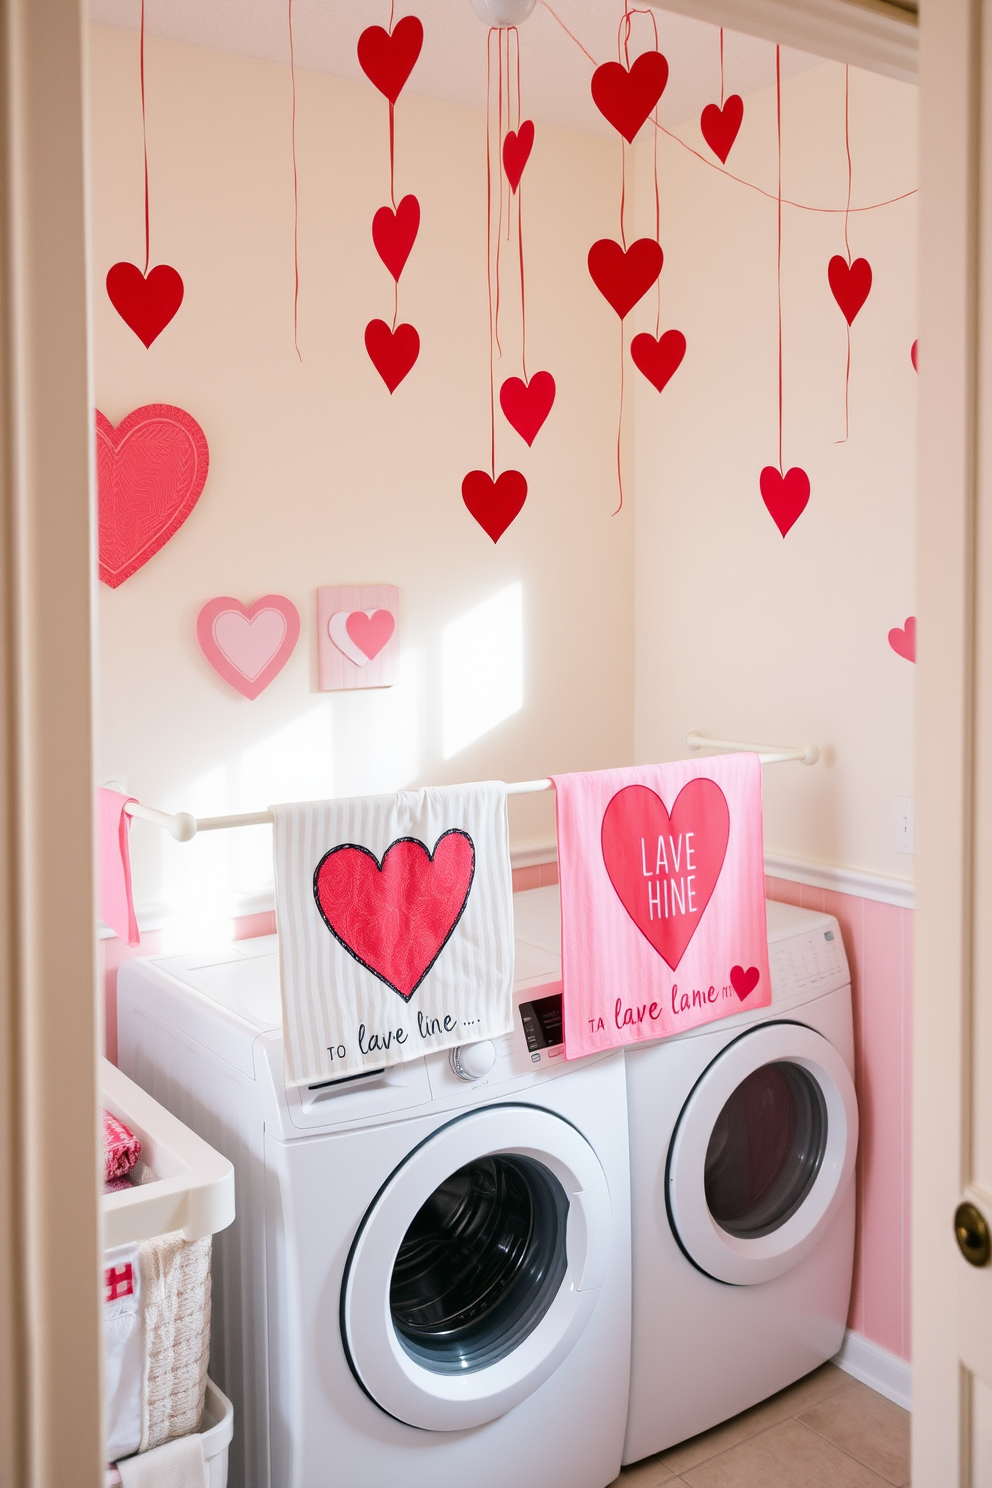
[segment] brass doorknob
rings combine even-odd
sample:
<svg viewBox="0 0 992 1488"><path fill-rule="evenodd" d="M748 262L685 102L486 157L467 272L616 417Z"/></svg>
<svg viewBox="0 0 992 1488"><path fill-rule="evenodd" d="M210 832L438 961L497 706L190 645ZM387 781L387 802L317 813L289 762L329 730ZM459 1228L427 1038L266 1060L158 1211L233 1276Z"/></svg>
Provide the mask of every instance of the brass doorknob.
<svg viewBox="0 0 992 1488"><path fill-rule="evenodd" d="M992 1236L985 1218L975 1205L969 1202L962 1202L956 1209L954 1218L955 1234L960 1251L968 1262L977 1267L986 1266L992 1254Z"/></svg>

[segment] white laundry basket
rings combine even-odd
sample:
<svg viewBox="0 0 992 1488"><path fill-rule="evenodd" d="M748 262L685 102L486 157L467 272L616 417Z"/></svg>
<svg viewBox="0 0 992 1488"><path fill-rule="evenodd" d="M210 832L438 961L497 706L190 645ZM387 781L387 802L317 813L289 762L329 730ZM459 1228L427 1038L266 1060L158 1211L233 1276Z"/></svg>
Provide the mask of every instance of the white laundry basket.
<svg viewBox="0 0 992 1488"><path fill-rule="evenodd" d="M229 1447L233 1437L234 1406L208 1377L205 1403L200 1431L203 1438L203 1446L206 1471L205 1488L227 1488ZM108 1469L105 1488L117 1488L121 1481L117 1468Z"/></svg>

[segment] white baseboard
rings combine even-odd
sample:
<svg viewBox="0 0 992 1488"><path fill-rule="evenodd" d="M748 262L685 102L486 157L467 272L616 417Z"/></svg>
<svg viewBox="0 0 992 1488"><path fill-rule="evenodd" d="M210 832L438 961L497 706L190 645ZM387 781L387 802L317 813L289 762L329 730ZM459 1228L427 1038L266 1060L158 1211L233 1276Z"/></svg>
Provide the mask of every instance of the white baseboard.
<svg viewBox="0 0 992 1488"><path fill-rule="evenodd" d="M815 863L781 854L765 852L765 869L766 875L911 909L914 905L914 884L912 880L896 878L854 869Z"/></svg>
<svg viewBox="0 0 992 1488"><path fill-rule="evenodd" d="M912 1364L863 1336L848 1329L841 1349L832 1362L841 1369L906 1410L912 1410Z"/></svg>

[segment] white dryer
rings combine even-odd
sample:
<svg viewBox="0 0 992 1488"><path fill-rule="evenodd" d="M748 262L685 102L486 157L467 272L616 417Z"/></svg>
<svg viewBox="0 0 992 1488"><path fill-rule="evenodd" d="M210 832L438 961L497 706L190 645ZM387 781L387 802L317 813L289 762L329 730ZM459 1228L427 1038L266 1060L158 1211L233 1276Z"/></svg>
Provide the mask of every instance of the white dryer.
<svg viewBox="0 0 992 1488"><path fill-rule="evenodd" d="M283 1088L276 937L232 944L221 952L131 960L119 972L118 1001L119 1061L127 1073L234 1162L238 1219L216 1242L211 1375L237 1406L230 1481L244 1488L602 1488L618 1474L626 1419L630 1336L629 1199L625 1072L620 1053L566 1065L561 1054L560 957L543 923L557 919L554 890L516 898L533 937L517 932L514 1031L506 1037L300 1091Z"/></svg>
<svg viewBox="0 0 992 1488"><path fill-rule="evenodd" d="M672 1039L626 1050L631 1146L633 1331L630 1403L623 1461L634 1462L705 1430L777 1392L836 1354L843 1341L852 1281L855 1216L854 1172L858 1132L850 977L839 928L833 917L771 902L767 903L772 1005L704 1026Z"/></svg>

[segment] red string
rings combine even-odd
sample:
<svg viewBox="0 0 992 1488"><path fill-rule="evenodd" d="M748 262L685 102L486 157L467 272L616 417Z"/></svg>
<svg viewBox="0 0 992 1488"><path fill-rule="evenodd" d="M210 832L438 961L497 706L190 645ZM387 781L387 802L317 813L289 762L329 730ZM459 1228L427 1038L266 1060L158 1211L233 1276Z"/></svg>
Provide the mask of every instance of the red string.
<svg viewBox="0 0 992 1488"><path fill-rule="evenodd" d="M389 159L390 189L390 195L391 205L395 214L396 205L394 181L395 167L395 130L394 103L390 100L388 104Z"/></svg>
<svg viewBox="0 0 992 1488"><path fill-rule="evenodd" d="M621 318L620 327L620 392L616 454L619 500L618 505L613 514L617 514L623 509L623 494L621 448L623 412L624 404L624 378L625 366L623 321Z"/></svg>
<svg viewBox="0 0 992 1488"><path fill-rule="evenodd" d="M491 426L491 472L495 481L495 411L493 321L492 250L491 220L492 216L492 183L491 72L491 44L494 28L490 28L487 37L487 107L486 116L487 158L486 162L487 178L487 280L489 315L489 371Z"/></svg>
<svg viewBox="0 0 992 1488"><path fill-rule="evenodd" d="M620 229L621 245L626 253L625 218L626 180L626 140L621 135L621 154L622 160L621 181L620 216Z"/></svg>
<svg viewBox="0 0 992 1488"><path fill-rule="evenodd" d="M853 177L849 124L849 65L845 65L845 144L848 174L847 201L844 224L845 253L849 269L851 265L851 253L849 239L849 222ZM845 434L843 440L836 442L846 442L849 437L849 408L851 353L851 328L845 317L846 341L845 400Z"/></svg>
<svg viewBox="0 0 992 1488"><path fill-rule="evenodd" d="M497 136L497 168L499 183L498 218L496 245L495 276L495 336L496 354L501 360L502 354L499 330L499 324L501 304L500 269L504 195L503 186L502 149L504 134L503 95L503 30L497 29L498 55L498 113Z"/></svg>
<svg viewBox="0 0 992 1488"><path fill-rule="evenodd" d="M145 74L144 63L145 31L145 0L141 0L139 48L139 68L142 120L143 159L144 177L144 208L145 254L144 276L147 278L150 262L150 228L148 160L146 126Z"/></svg>
<svg viewBox="0 0 992 1488"><path fill-rule="evenodd" d="M295 57L292 8L294 0L288 0L288 22L291 74L292 103L291 126L291 137L294 203L294 282L293 325L294 345L298 358L302 362L298 339L299 260L298 203L298 183L296 141L296 94Z"/></svg>
<svg viewBox="0 0 992 1488"><path fill-rule="evenodd" d="M724 58L724 29L721 25L719 34L720 56L721 99L720 107L722 111L725 101L725 81Z"/></svg>
<svg viewBox="0 0 992 1488"><path fill-rule="evenodd" d="M520 282L521 328L521 363L524 384L528 383L526 356L526 322L524 253L522 223L522 206L523 184L522 178L518 183L516 195L517 205L518 255ZM516 75L516 128L519 133L521 118L520 53L518 28L513 27L515 51Z"/></svg>
<svg viewBox="0 0 992 1488"><path fill-rule="evenodd" d="M778 448L780 473L784 476L783 455L783 344L782 321L782 151L780 46L776 44L775 54L776 68L777 167L778 177L777 234L777 304L778 326Z"/></svg>

